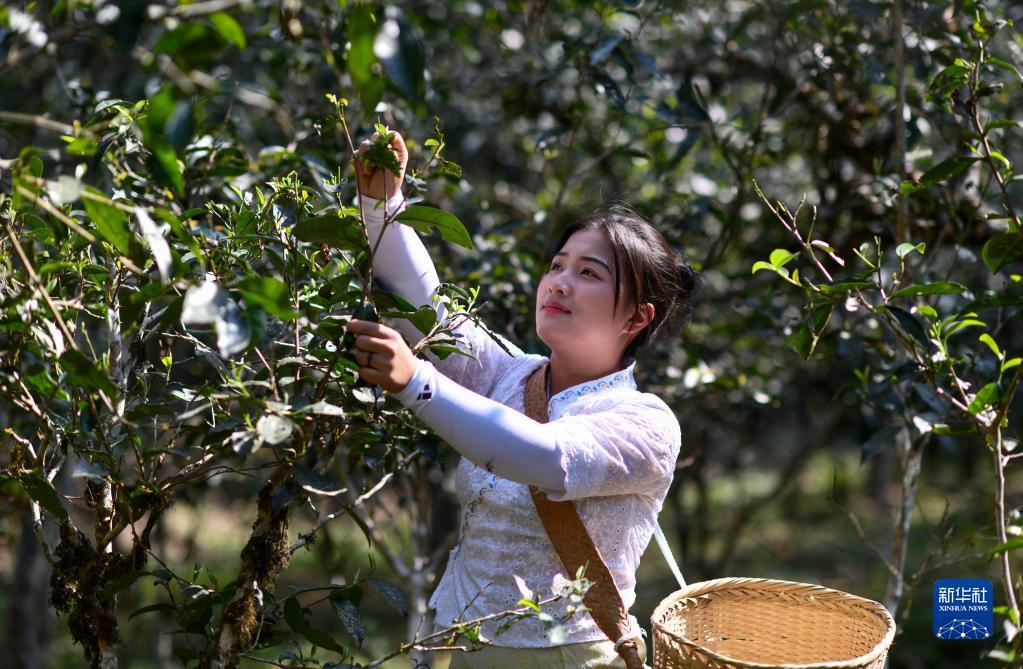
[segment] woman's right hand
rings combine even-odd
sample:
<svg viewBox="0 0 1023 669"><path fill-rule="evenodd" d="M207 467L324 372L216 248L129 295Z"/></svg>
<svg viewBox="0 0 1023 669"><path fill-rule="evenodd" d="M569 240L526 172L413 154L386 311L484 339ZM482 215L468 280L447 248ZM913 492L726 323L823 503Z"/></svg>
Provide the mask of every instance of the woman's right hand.
<svg viewBox="0 0 1023 669"><path fill-rule="evenodd" d="M398 176L385 168L370 164L361 158L363 153L380 137L379 133L375 133L368 139L361 143L357 152L356 167L357 181L360 193L365 196L376 199L383 199L392 197L400 191L403 182L408 159L407 148L401 135L395 132L389 146L391 152L395 154L400 167L400 172Z"/></svg>

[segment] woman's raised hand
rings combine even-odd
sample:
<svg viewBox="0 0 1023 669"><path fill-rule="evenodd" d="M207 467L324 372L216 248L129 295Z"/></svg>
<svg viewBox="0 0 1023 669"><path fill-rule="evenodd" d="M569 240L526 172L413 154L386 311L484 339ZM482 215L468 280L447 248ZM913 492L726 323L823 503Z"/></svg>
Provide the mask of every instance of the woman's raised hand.
<svg viewBox="0 0 1023 669"><path fill-rule="evenodd" d="M401 135L395 131L388 148L395 156L400 167L399 175L393 174L390 170L369 163L360 158L380 136L376 131L369 139L363 141L357 150L356 171L359 190L362 195L376 199L390 198L400 191L402 185L408 160L407 148Z"/></svg>
<svg viewBox="0 0 1023 669"><path fill-rule="evenodd" d="M365 382L379 386L390 392L398 392L405 388L416 369L416 358L398 332L390 327L371 321L359 320L352 318L347 330L355 336L355 359L359 367L359 376Z"/></svg>

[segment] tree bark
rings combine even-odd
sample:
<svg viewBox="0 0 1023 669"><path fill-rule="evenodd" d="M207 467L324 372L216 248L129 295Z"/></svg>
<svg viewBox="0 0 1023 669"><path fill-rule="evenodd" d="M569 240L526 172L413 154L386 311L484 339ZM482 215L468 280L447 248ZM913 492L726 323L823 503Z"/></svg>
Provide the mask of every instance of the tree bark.
<svg viewBox="0 0 1023 669"><path fill-rule="evenodd" d="M288 543L288 515L293 505L285 504L274 510L273 498L276 488L288 479L291 473L291 464L281 464L259 492L257 516L251 534L241 554L242 564L234 597L225 606L211 643L200 661L200 669L229 669L237 666L240 654L249 650L254 644L259 627L259 616L263 592L272 591L277 578L290 562Z"/></svg>
<svg viewBox="0 0 1023 669"><path fill-rule="evenodd" d="M915 503L917 483L921 469L922 456L927 437L922 437L917 441L913 441L908 427L896 435L896 447L900 457L902 477L899 500L894 509L893 525L894 533L890 553L890 562L896 573L889 572L884 604L894 618L897 615L904 589L904 572L909 540L912 515Z"/></svg>

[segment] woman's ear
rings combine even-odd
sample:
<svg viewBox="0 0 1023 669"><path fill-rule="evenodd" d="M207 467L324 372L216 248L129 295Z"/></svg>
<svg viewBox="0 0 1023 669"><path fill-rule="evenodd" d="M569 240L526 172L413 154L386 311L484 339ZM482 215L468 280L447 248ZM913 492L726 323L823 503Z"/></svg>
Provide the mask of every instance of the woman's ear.
<svg viewBox="0 0 1023 669"><path fill-rule="evenodd" d="M637 308L627 327L627 334L633 334L639 332L644 328L651 323L656 311L653 303L645 303Z"/></svg>

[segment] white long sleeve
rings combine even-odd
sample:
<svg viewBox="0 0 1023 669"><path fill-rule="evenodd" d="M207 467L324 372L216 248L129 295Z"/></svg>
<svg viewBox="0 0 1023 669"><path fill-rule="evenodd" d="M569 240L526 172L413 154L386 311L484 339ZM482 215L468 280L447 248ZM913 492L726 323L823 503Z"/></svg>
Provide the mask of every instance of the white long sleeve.
<svg viewBox="0 0 1023 669"><path fill-rule="evenodd" d="M431 304L439 284L439 278L430 255L415 230L406 225L393 222L384 229L385 217L392 217L404 209L404 197L399 193L377 207L380 201L363 196L362 205L371 247L376 249L373 266L375 276L386 289L399 295L417 307ZM424 336L411 322L402 319L395 322L395 327L413 344ZM444 304L438 303L434 305L440 322L447 316Z"/></svg>
<svg viewBox="0 0 1023 669"><path fill-rule="evenodd" d="M382 238L374 256L373 268L379 283L386 289L397 294L416 306L433 305L441 322L447 317L447 310L442 303L431 303L439 285L439 279L431 257L415 230L404 224L393 222L384 229L385 206L377 200L363 197L362 203L370 240L375 247L378 239ZM459 346L480 361L467 356L452 354L443 359L429 351L424 354L441 373L465 387L486 396L521 350L502 338L506 352L486 330L467 318L456 315L451 334L460 341ZM423 336L412 323L404 319L395 319L391 324L413 345ZM395 195L386 204L386 216L392 216L404 209L404 201L401 195Z"/></svg>
<svg viewBox="0 0 1023 669"><path fill-rule="evenodd" d="M557 443L556 431L511 408L461 386L437 371L429 361L417 359L417 368L408 384L395 396L456 450L475 464L511 481L537 486L554 496L565 492L566 473L563 467L563 454Z"/></svg>

